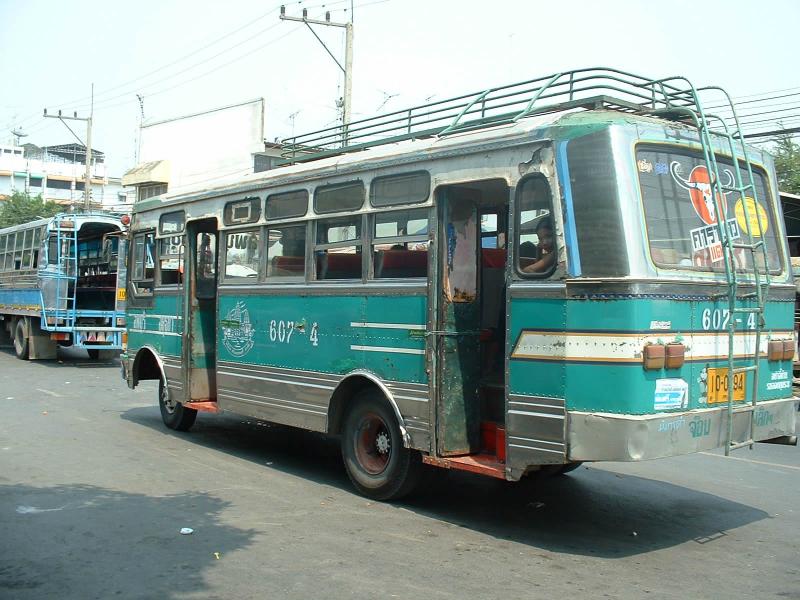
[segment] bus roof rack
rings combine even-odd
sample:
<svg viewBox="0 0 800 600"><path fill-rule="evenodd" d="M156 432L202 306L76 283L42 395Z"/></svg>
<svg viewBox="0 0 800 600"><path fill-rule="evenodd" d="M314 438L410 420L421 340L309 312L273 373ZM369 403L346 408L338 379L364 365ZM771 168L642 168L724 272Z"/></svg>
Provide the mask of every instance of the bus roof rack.
<svg viewBox="0 0 800 600"><path fill-rule="evenodd" d="M696 92L720 88L695 88L683 76L656 80L611 68L594 67L563 72L412 107L315 131L286 138L281 141L284 164L304 162L406 140L445 135L514 122L529 116L563 111L574 108L615 110L632 114L647 114L691 124L704 123L710 115L704 115Z"/></svg>

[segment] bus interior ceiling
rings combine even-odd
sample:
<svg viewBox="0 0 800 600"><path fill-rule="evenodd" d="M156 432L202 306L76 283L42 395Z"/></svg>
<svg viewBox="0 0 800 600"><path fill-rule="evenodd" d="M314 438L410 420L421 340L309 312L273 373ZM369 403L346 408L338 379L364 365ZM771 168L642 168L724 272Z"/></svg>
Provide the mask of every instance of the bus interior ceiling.
<svg viewBox="0 0 800 600"><path fill-rule="evenodd" d="M118 233L119 229L111 223L84 223L78 232L77 239L77 275L76 306L77 310L88 310L109 311L115 309L116 282L118 263L118 236L108 234Z"/></svg>

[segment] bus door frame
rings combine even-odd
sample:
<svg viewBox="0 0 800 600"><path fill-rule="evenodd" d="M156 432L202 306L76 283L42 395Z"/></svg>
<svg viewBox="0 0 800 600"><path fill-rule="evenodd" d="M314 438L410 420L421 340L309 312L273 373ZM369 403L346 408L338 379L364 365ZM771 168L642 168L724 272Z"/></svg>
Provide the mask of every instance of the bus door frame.
<svg viewBox="0 0 800 600"><path fill-rule="evenodd" d="M215 217L190 221L186 222L186 245L184 267L184 342L182 350L182 363L185 367L184 372L186 400L191 402L204 401L216 401L217 396L216 381L216 338L217 326L220 236L220 230ZM214 276L213 281L203 281L202 289L198 289L198 259L200 255L197 240L201 234L214 235L215 245L213 260ZM198 298L198 291L202 292Z"/></svg>

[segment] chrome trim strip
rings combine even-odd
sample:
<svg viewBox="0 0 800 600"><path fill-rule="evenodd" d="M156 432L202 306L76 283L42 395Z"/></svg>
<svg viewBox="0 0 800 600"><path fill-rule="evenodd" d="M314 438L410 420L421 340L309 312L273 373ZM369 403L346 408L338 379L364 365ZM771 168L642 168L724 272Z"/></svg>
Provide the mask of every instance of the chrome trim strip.
<svg viewBox="0 0 800 600"><path fill-rule="evenodd" d="M219 392L230 397L243 396L239 399L251 398L254 402L271 401L281 404L283 403L307 407L311 410L318 412L321 410L321 414L327 414L327 406L292 400L278 398L264 394L254 394L233 389L220 387Z"/></svg>
<svg viewBox="0 0 800 600"><path fill-rule="evenodd" d="M296 407L289 406L261 400L254 400L236 396L236 395L228 393L220 396L223 400L228 399L249 404L261 406L269 406L275 409L284 410L289 410L299 412L308 413L323 417L327 416L327 412Z"/></svg>
<svg viewBox="0 0 800 600"><path fill-rule="evenodd" d="M227 375L233 377L242 377L246 378L285 384L290 385L298 385L306 387L329 390L334 390L335 386L326 386L301 382L290 382L285 380L272 378L262 377L251 375L217 370L218 375Z"/></svg>

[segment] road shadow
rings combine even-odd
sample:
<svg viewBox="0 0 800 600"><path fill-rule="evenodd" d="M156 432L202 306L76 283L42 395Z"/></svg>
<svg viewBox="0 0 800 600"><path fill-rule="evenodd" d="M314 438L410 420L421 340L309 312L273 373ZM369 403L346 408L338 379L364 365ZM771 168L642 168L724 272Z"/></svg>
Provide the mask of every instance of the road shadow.
<svg viewBox="0 0 800 600"><path fill-rule="evenodd" d="M22 361L16 358L13 347L9 346L0 346L0 354L5 354L23 364L52 368L66 368L70 367L77 368L106 369L119 369L119 359L116 357L109 359L90 359L86 350L68 347L59 347L57 353L57 358L53 359L28 361Z"/></svg>
<svg viewBox="0 0 800 600"><path fill-rule="evenodd" d="M20 485L0 485L0 531L4 532L0 550L0 597L20 599L35 598L182 598L194 593L201 597L206 589L205 574L233 551L248 548L256 533L222 524L221 515L229 504L212 495L191 492L159 497L128 493L87 485L61 485L50 487L35 487ZM180 528L189 525L195 530L192 535L180 535Z"/></svg>
<svg viewBox="0 0 800 600"><path fill-rule="evenodd" d="M580 468L569 475L547 479L527 479L517 483L505 482L462 472L431 470L417 494L397 504L415 513L508 540L554 552L611 558L625 557L691 542L699 544L712 543L732 530L769 517L766 512L722 497L668 482L628 475L589 466ZM355 493L345 473L337 439L319 434L235 416L201 414L190 433L166 432L157 407L132 409L123 413L122 418L169 435L176 435L188 442L293 475Z"/></svg>

